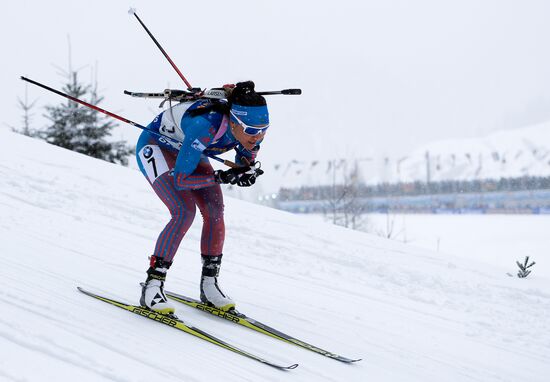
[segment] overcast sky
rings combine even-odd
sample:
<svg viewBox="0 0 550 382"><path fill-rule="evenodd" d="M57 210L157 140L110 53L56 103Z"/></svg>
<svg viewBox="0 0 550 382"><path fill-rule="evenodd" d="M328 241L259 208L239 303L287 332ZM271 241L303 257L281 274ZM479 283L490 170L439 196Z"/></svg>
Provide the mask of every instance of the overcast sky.
<svg viewBox="0 0 550 382"><path fill-rule="evenodd" d="M100 92L105 98L100 106L145 125L160 111L157 100L136 99L123 95L123 90L142 91L162 91L165 87L182 88L186 87L135 19L126 12L133 7L194 87L211 87L252 78L260 91L300 86L305 94L299 97L283 96L269 98L272 125L262 150L264 160L325 159L345 156L400 155L428 142L445 138L479 136L498 129L514 128L550 119L550 2L523 0L427 0L405 1L386 0L290 1L145 1L56 1L20 0L5 2L0 17L2 58L1 83L2 125L19 125L22 113L17 106L17 98L25 95L25 83L18 78L24 75L59 89L64 84L58 68L68 68L68 35L72 45L72 68L80 69L80 79L90 81L93 67L97 67ZM29 85L29 100L38 100L33 127L45 125L42 106L62 102L60 97ZM135 127L122 125L117 134L133 142L139 133Z"/></svg>

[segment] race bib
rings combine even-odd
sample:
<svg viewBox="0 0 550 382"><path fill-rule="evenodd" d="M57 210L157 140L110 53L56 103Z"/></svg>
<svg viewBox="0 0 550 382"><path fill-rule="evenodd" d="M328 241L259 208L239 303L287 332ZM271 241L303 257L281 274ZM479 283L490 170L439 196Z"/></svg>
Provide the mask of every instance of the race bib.
<svg viewBox="0 0 550 382"><path fill-rule="evenodd" d="M142 166L145 169L146 175L151 184L160 176L165 173L169 171L169 168L161 149L156 145L145 145L139 152L138 156Z"/></svg>

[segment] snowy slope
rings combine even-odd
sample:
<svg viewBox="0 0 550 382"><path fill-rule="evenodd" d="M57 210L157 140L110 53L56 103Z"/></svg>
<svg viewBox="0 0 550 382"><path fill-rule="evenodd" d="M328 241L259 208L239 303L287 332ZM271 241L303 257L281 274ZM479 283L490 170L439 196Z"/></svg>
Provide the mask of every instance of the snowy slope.
<svg viewBox="0 0 550 382"><path fill-rule="evenodd" d="M266 179L261 195L277 192L281 185L291 188L306 186L330 185L334 183L343 183L343 174L348 174L357 166L359 176L368 184L426 181L428 177L427 170L429 164L431 181L454 180L499 179L503 177L550 176L550 122L516 129L498 131L483 137L438 141L416 148L397 157L374 157L366 153L357 153L330 161L323 160L293 161L286 163L265 163Z"/></svg>
<svg viewBox="0 0 550 382"><path fill-rule="evenodd" d="M462 180L485 179L498 179L502 177L545 176L550 176L550 122L517 129L499 131L484 137L465 139L458 139L435 142L420 148L414 151L400 163L399 170L397 174L398 167L392 169L392 178L399 178L404 181L426 180L427 163L426 152L429 158L431 180Z"/></svg>
<svg viewBox="0 0 550 382"><path fill-rule="evenodd" d="M77 284L133 303L138 301L139 289L156 236L168 219L167 211L137 171L99 161L5 131L0 131L0 257L0 381L147 381L157 378L164 381L280 381L525 381L546 381L550 372L550 279L534 276L524 280L506 277L502 269L446 256L331 225L311 222L301 217L228 198L226 202L227 238L222 280L241 310L260 320L321 347L351 357L363 357L362 363L345 365L179 305L178 316L249 351L281 363L299 362L298 369L287 372L278 371L167 327L136 316L78 293ZM182 244L166 285L168 289L198 296L200 217Z"/></svg>

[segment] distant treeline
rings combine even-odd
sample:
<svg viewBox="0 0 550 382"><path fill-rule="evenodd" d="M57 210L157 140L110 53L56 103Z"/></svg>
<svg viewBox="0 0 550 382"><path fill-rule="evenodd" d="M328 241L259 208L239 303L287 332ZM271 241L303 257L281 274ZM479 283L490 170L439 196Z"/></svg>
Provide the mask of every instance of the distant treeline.
<svg viewBox="0 0 550 382"><path fill-rule="evenodd" d="M353 185L355 195L360 198L430 195L447 194L473 193L494 192L518 191L539 190L550 190L550 176L546 177L537 177L526 176L517 178L502 178L499 180L488 179L484 180L458 181L443 181L426 183L418 181L406 183L384 184L373 185L357 184ZM281 188L278 195L278 201L307 200L324 200L333 198L335 194L342 194L350 186L340 185L329 185L323 186L293 188Z"/></svg>

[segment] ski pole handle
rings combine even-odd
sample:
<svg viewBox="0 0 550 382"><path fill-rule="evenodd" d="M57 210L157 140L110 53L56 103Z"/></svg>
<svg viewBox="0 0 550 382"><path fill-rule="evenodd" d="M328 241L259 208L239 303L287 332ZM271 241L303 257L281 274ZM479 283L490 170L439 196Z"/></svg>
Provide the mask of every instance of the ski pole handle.
<svg viewBox="0 0 550 382"><path fill-rule="evenodd" d="M257 94L262 95L276 95L280 94L285 95L300 95L302 94L302 90L300 89L282 89L284 90L276 91L265 91L257 92Z"/></svg>

